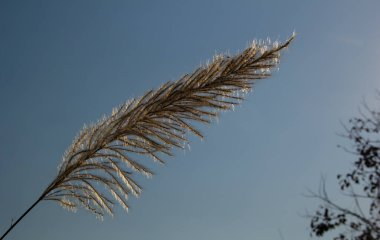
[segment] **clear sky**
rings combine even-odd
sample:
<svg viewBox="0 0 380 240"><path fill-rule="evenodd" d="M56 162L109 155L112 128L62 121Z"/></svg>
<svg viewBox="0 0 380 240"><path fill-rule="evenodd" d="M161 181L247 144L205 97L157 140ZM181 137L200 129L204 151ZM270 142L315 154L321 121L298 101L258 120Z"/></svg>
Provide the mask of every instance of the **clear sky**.
<svg viewBox="0 0 380 240"><path fill-rule="evenodd" d="M380 89L380 1L267 1L244 0L142 1L32 1L0 0L0 234L38 197L55 175L63 153L82 125L95 120L129 98L136 97L168 80L174 80L204 63L216 53L225 52L235 53L243 49L254 39L284 40L296 30L297 38L283 56L279 71L269 79L258 83L245 102L233 112L223 113L219 122L203 128L205 141L191 137L191 150L176 152L175 158L169 160L167 166L155 166L156 177L148 180L138 179L145 189L140 199L130 199L131 209L127 215L119 207L114 218L106 217L102 223L84 209L74 213L68 212L52 202L42 202L17 226L7 239L76 239L185 240L280 239L280 231L285 240L309 239L308 219L304 217L306 210L313 211L317 202L303 196L307 189L317 189L321 174L325 175L331 191L336 190L335 175L348 169L351 156L335 146L346 141L335 134L342 131L340 123L357 114L363 98L375 104L375 89Z"/></svg>

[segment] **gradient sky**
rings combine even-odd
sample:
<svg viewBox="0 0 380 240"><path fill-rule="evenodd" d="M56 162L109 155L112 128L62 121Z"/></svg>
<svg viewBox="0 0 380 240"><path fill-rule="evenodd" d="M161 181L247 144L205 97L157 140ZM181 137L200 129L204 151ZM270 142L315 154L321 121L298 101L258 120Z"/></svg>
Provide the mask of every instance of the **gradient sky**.
<svg viewBox="0 0 380 240"><path fill-rule="evenodd" d="M326 177L329 190L336 191L335 175L350 168L351 156L335 146L346 141L337 135L342 129L341 123L356 115L363 99L375 105L375 89L380 89L380 1L267 1L244 0L186 1L32 1L0 0L0 234L38 197L55 175L63 153L83 124L92 122L129 98L136 97L168 80L174 80L204 63L216 53L225 52L235 53L243 49L254 39L284 40L296 30L297 38L283 56L279 70L269 79L258 83L245 102L233 112L223 113L219 122L201 129L206 137L205 142L191 136L191 151L176 151L176 157L169 160L167 166L155 166L156 177L148 180L138 179L145 189L140 199L130 200L131 210L127 215L119 207L114 218L106 217L102 223L84 209L71 214L52 202L42 202L22 221L6 239L62 239L199 240L232 240L273 239L298 240L309 239L308 219L304 217L306 210L314 211L317 201L303 197L308 188L316 190L322 173Z"/></svg>

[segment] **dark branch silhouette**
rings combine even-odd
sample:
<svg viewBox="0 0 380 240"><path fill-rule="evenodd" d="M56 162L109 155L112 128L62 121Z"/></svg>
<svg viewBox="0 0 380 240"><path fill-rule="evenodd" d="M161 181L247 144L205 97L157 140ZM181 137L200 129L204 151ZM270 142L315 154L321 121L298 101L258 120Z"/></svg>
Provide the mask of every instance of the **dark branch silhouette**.
<svg viewBox="0 0 380 240"><path fill-rule="evenodd" d="M313 235L320 237L329 232L338 232L338 235L333 239L338 240L376 240L380 239L380 136L380 112L372 110L365 104L366 113L360 113L360 116L349 120L349 126L344 126L346 132L343 136L350 140L352 145L349 149L345 148L344 149L358 158L353 164L354 169L347 173L337 175L340 189L347 197L351 199L354 205L354 209L343 207L330 199L325 189L325 184L323 179L319 193L312 193L313 197L320 199L321 203L318 210L311 217L310 227Z"/></svg>

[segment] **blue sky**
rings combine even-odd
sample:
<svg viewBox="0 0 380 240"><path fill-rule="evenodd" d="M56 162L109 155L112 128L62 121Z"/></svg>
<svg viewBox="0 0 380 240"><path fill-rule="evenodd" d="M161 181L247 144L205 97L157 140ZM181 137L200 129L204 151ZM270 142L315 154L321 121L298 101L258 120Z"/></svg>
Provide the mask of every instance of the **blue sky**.
<svg viewBox="0 0 380 240"><path fill-rule="evenodd" d="M137 240L160 239L216 239L221 240L280 239L280 231L285 239L309 239L308 220L303 217L307 209L312 211L318 202L303 196L307 189L317 189L321 174L326 175L330 191L336 190L335 175L350 168L351 156L335 146L346 141L335 134L343 130L339 122L356 115L363 99L375 105L375 90L380 88L380 31L378 27L380 3L376 1L246 1L242 0L228 1L33 1L1 0L0 5L0 189L0 232L4 231L38 196L55 175L63 153L83 124L92 122L129 98L142 95L146 90L157 87L168 80L174 80L204 63L216 53L225 52L235 53L243 49L254 39L284 40L296 30L297 38L283 56L279 70L270 79L258 82L246 101L233 112L223 113L219 122L201 128L206 138L204 142L192 137L190 151L177 151L175 158L169 160L167 166L155 166L156 176L152 179L138 179L145 189L140 199L131 199L131 210L127 215L119 208L114 218L106 217L102 223L88 212L81 210L74 214L64 210L54 203L44 202L37 206L14 230L6 239L130 239Z"/></svg>

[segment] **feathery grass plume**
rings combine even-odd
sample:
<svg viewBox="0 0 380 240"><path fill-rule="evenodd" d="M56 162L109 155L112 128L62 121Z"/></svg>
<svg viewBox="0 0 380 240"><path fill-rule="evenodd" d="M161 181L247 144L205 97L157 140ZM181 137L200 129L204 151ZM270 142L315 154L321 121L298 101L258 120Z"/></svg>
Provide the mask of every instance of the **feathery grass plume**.
<svg viewBox="0 0 380 240"><path fill-rule="evenodd" d="M56 201L69 210L75 210L81 206L94 213L97 217L101 218L107 213L113 215L113 207L116 201L127 211L129 207L127 201L129 194L137 196L141 195L141 188L132 177L132 171L138 172L148 177L153 174L148 168L131 157L138 154L147 156L160 163L164 163L163 156L172 156L172 148L182 148L188 141L186 136L189 131L202 138L202 134L191 124L195 122L208 123L217 116L219 111L230 109L244 99L244 94L250 90L255 80L267 78L271 74L270 70L278 66L281 50L287 47L294 38L294 34L286 42L282 43L259 42L255 41L245 50L236 56L215 56L212 62L205 66L199 68L175 82L167 82L156 90L151 90L138 99L133 99L113 110L111 116L101 119L98 123L88 126L83 129L65 154L57 176L42 194L37 201L25 214L39 202L43 200ZM21 219L23 215L12 227Z"/></svg>

